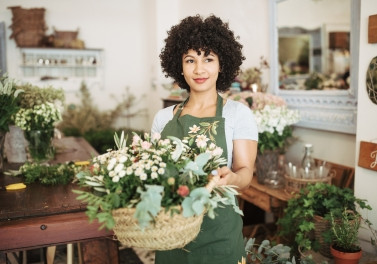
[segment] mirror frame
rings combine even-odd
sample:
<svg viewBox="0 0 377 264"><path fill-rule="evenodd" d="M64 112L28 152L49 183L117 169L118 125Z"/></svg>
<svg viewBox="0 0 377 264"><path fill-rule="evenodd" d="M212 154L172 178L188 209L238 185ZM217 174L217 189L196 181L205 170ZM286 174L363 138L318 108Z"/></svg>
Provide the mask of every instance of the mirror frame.
<svg viewBox="0 0 377 264"><path fill-rule="evenodd" d="M350 77L350 87L348 90L328 91L305 91L279 90L278 38L277 17L277 4L286 0L269 0L270 6L270 78L270 91L275 94L285 99L290 108L299 110L301 119L295 126L307 128L352 134L356 134L357 112L358 69L359 45L360 11L360 0L351 0L351 8L350 33L351 37L350 44Z"/></svg>

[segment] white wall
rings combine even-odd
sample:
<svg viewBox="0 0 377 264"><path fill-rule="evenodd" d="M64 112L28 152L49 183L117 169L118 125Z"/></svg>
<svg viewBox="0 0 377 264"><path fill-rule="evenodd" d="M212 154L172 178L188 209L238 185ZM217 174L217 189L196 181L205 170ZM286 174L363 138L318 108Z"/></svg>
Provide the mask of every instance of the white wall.
<svg viewBox="0 0 377 264"><path fill-rule="evenodd" d="M221 17L228 22L244 46L244 53L247 59L242 67L259 66L259 57L264 56L268 57L268 37L266 33L268 28L268 2L257 0L217 0L204 1L198 0L115 0L110 2L97 0L0 0L0 20L5 22L7 27L11 24L12 13L7 7L18 5L25 8L42 7L46 9L45 19L49 29L46 33L51 34L53 25L59 30L73 30L80 29L79 38L84 40L87 48L100 48L104 50L105 62L104 85L103 89L95 88L91 89L96 104L102 109L111 109L116 102L109 96L124 94L126 86L130 88L131 93L143 99L136 108L147 108L149 116L132 119L131 127L149 130L155 112L162 107L162 97L168 96L168 91L161 88L160 83L170 81L165 79L160 69L159 56L167 30L185 16L198 14L207 15L211 13ZM11 30L7 28L7 47L8 73L15 78L20 76L18 68L21 60L19 52L14 40L9 38ZM121 120L117 125L125 124L126 120Z"/></svg>
<svg viewBox="0 0 377 264"><path fill-rule="evenodd" d="M358 164L359 149L360 141L375 141L377 137L376 130L377 132L377 105L373 103L368 97L366 90L366 74L369 63L377 54L377 44L368 44L368 20L369 16L377 14L377 5L375 0L361 0L361 7L360 42L359 75L358 98L358 106L356 146L356 155L355 164ZM355 193L358 197L367 199L374 210L368 216L373 224L375 229L377 229L377 194L376 190L377 184L377 172L356 166ZM369 243L364 243L362 248L373 251ZM369 235L366 231L362 232L363 237L367 240L369 239Z"/></svg>

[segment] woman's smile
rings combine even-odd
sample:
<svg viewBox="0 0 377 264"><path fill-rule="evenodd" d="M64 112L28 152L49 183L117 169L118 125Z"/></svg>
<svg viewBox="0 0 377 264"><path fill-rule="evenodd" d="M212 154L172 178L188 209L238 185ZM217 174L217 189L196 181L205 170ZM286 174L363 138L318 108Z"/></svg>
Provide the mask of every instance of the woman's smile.
<svg viewBox="0 0 377 264"><path fill-rule="evenodd" d="M205 82L208 78L195 78L194 81L199 84L201 84Z"/></svg>

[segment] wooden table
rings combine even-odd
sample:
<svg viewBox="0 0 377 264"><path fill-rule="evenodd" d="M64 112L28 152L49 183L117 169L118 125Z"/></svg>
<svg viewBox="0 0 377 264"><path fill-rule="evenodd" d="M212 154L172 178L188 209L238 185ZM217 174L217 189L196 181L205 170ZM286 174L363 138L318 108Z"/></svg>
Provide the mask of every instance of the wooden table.
<svg viewBox="0 0 377 264"><path fill-rule="evenodd" d="M112 240L113 233L105 230L98 231L99 223L89 224L85 211L86 207L81 201L76 200L77 195L73 193L71 189L79 189L77 185L73 184L52 186L46 186L38 183L28 185L26 189L14 191L0 190L0 263L5 263L5 252L11 252L60 244L80 242L83 259L83 263L118 263L119 259L116 241ZM98 154L83 138L66 137L54 141L57 151L56 158L50 163L62 163L66 161L78 161L87 160ZM22 178L9 176L0 174L0 186L2 187L11 183L22 182Z"/></svg>
<svg viewBox="0 0 377 264"><path fill-rule="evenodd" d="M277 189L269 187L265 185L259 184L256 176L254 176L251 183L249 188L241 192L241 198L257 206L263 210L267 212L274 212L278 208L284 207L289 199L292 198L292 194L288 193L284 188Z"/></svg>

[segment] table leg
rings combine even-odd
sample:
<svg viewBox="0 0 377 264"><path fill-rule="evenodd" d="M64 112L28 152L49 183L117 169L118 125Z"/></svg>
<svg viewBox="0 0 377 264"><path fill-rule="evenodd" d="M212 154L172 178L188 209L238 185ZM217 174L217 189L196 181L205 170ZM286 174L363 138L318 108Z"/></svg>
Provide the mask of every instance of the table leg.
<svg viewBox="0 0 377 264"><path fill-rule="evenodd" d="M84 242L80 242L80 248L82 259L82 264L119 264L118 241L107 238L103 238L105 239L101 239Z"/></svg>

